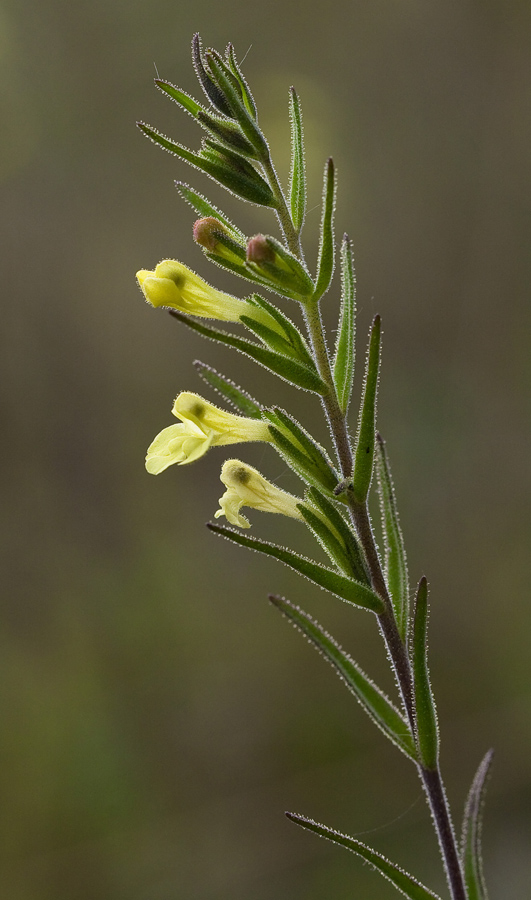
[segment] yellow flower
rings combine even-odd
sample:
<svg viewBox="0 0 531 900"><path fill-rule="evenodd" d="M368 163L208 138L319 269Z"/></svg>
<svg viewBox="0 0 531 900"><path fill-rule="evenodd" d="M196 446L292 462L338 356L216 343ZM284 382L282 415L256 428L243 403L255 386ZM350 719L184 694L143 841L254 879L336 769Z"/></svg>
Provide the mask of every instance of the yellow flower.
<svg viewBox="0 0 531 900"><path fill-rule="evenodd" d="M297 507L301 500L270 483L254 468L236 459L230 459L223 464L220 478L228 489L219 501L221 507L215 514L215 519L224 514L231 524L244 528L249 528L250 524L246 518L240 514L240 507L245 506L267 512L282 514L304 521L303 517Z"/></svg>
<svg viewBox="0 0 531 900"><path fill-rule="evenodd" d="M146 457L146 470L152 474L158 474L173 464L185 464L190 463L201 457L212 446L249 441L271 441L271 436L268 425L260 420L243 417L221 410L195 393L182 392L175 400L172 412L181 422L163 429L156 437L148 449Z"/></svg>
<svg viewBox="0 0 531 900"><path fill-rule="evenodd" d="M239 321L241 315L249 315L249 310L256 310L246 301L238 299L215 289L183 264L173 260L165 260L158 264L154 271L141 270L135 275L147 301L155 307L170 307L198 317L213 318L225 321Z"/></svg>

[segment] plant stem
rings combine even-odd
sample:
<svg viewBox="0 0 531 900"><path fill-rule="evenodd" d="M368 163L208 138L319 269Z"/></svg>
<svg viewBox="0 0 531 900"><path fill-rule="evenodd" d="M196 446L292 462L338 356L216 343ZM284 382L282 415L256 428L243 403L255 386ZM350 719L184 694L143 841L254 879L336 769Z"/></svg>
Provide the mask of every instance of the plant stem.
<svg viewBox="0 0 531 900"><path fill-rule="evenodd" d="M435 769L424 769L419 766L420 775L425 789L432 814L440 846L448 882L453 900L467 900L467 892L465 887L463 875L448 803L441 775L439 766Z"/></svg>
<svg viewBox="0 0 531 900"><path fill-rule="evenodd" d="M367 503L357 504L348 488L346 493L349 510L368 564L372 587L385 602L385 612L378 616L379 625L391 659L393 669L412 733L416 735L413 682L410 660L404 643L400 635L381 565L372 529ZM328 392L322 396L322 402L334 442L343 477L348 480L352 477L353 455L346 417L339 405L332 374L318 302L307 304L304 308L305 319L319 374L328 387ZM449 808L439 767L434 770L425 769L418 763L419 775L424 786L434 822L452 900L468 900Z"/></svg>
<svg viewBox="0 0 531 900"><path fill-rule="evenodd" d="M304 261L304 257L300 241L299 233L294 227L291 215L288 209L282 188L270 156L267 161L261 162L277 203L276 211L280 226L286 240L289 249L299 260Z"/></svg>

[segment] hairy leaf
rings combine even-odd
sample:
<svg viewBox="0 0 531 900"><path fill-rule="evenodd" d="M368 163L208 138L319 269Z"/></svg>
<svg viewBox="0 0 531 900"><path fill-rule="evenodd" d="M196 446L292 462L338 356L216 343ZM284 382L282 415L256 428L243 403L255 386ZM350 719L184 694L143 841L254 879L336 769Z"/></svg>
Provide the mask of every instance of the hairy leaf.
<svg viewBox="0 0 531 900"><path fill-rule="evenodd" d="M333 221L334 217L336 192L335 171L333 160L329 158L325 166L323 192L321 224L317 280L314 295L316 299L321 298L329 288L334 269L335 257Z"/></svg>
<svg viewBox="0 0 531 900"><path fill-rule="evenodd" d="M468 900L488 900L487 892L483 874L482 863L481 838L482 816L487 783L493 756L493 750L489 750L481 762L474 779L467 799L463 824L462 835L461 855L468 895Z"/></svg>
<svg viewBox="0 0 531 900"><path fill-rule="evenodd" d="M371 330L366 366L363 394L359 417L357 440L354 462L353 485L352 489L355 500L359 503L365 503L369 490L372 478L374 459L377 391L378 387L381 333L381 323L380 316L376 315Z"/></svg>
<svg viewBox="0 0 531 900"><path fill-rule="evenodd" d="M169 82L157 78L155 81L156 86L195 118L197 118L199 112L204 111L203 107L185 92Z"/></svg>
<svg viewBox="0 0 531 900"><path fill-rule="evenodd" d="M253 119L257 120L257 113L256 104L253 96L237 62L233 46L230 42L226 52L228 64L240 87L241 95L248 113Z"/></svg>
<svg viewBox="0 0 531 900"><path fill-rule="evenodd" d="M208 529L240 545L268 555L281 561L324 589L336 595L347 602L378 613L383 611L383 601L367 587L357 582L316 563L299 554L277 545L266 542L243 534L230 528L208 522Z"/></svg>
<svg viewBox="0 0 531 900"><path fill-rule="evenodd" d="M224 331L207 326L175 310L169 310L170 315L201 335L234 348L246 355L278 376L300 388L320 394L326 393L326 385L321 380L315 371L300 363L251 342Z"/></svg>
<svg viewBox="0 0 531 900"><path fill-rule="evenodd" d="M379 494L385 552L385 573L387 585L392 602L399 631L403 641L407 644L409 617L409 586L406 553L398 515L395 493L385 445L381 435L377 433L376 452L376 472L378 480Z"/></svg>
<svg viewBox="0 0 531 900"><path fill-rule="evenodd" d="M299 99L294 87L290 87L289 110L291 126L291 155L290 192L290 204L293 223L297 231L301 230L304 222L306 207L306 180L303 125Z"/></svg>
<svg viewBox="0 0 531 900"><path fill-rule="evenodd" d="M206 70L203 60L203 55L200 36L197 32L192 39L192 54L193 62L196 74L207 97L214 106L223 114L232 117L233 112L223 92L214 81Z"/></svg>
<svg viewBox="0 0 531 900"><path fill-rule="evenodd" d="M427 662L428 587L426 578L422 577L418 586L415 604L413 630L413 645L412 649L417 735L420 759L425 768L433 770L438 766L439 740L436 711L431 686Z"/></svg>
<svg viewBox="0 0 531 900"><path fill-rule="evenodd" d="M216 207L202 195L194 190L185 183L176 181L175 185L178 191L183 198L201 218L208 217L213 217L220 221L234 236L236 240L246 240L244 233L239 229Z"/></svg>
<svg viewBox="0 0 531 900"><path fill-rule="evenodd" d="M378 872L389 881L404 895L411 900L440 900L439 897L398 866L386 859L383 855L357 840L347 836L305 817L291 813L286 813L287 817L292 821L318 835L342 846L358 855L368 863Z"/></svg>
<svg viewBox="0 0 531 900"><path fill-rule="evenodd" d="M333 376L340 406L344 414L348 411L354 378L356 312L355 289L356 282L353 264L352 247L347 235L344 235L341 250L341 264L342 284L340 318L333 364Z"/></svg>
<svg viewBox="0 0 531 900"><path fill-rule="evenodd" d="M326 517L339 537L346 553L349 567L348 571L353 573L358 580L369 583L369 578L366 567L364 555L359 543L357 536L332 501L330 500L317 489L313 487L309 489L308 496L313 503Z"/></svg>
<svg viewBox="0 0 531 900"><path fill-rule="evenodd" d="M207 50L205 55L210 73L222 92L231 109L231 115L236 118L244 134L255 149L260 159L265 160L269 159L269 149L264 137L254 118L249 112L242 96L239 82L235 77L219 55L215 51ZM239 85L236 89L233 79Z"/></svg>
<svg viewBox="0 0 531 900"><path fill-rule="evenodd" d="M347 655L329 634L314 620L298 607L281 597L270 595L269 599L294 626L303 633L332 666L375 723L390 740L394 743L409 757L416 761L416 749L407 723L401 714L381 690L368 677L351 657Z"/></svg>
<svg viewBox="0 0 531 900"><path fill-rule="evenodd" d="M138 126L142 132L154 142L168 151L184 160L207 175L238 196L254 204L275 207L276 201L269 186L255 169L251 175L248 170L240 171L222 161L221 156L196 154L144 123L138 122Z"/></svg>
<svg viewBox="0 0 531 900"><path fill-rule="evenodd" d="M276 445L292 467L312 484L316 482L318 487L323 487L332 492L337 484L338 476L326 452L295 420L280 408L276 407L270 410L265 410L264 414L271 422Z"/></svg>

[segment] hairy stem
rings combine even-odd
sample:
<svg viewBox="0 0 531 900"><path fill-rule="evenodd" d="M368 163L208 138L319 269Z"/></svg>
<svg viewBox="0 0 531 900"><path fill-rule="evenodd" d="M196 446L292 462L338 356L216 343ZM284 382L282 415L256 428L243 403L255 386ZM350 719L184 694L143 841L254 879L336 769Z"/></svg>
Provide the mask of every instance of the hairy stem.
<svg viewBox="0 0 531 900"><path fill-rule="evenodd" d="M398 629L372 529L367 503L357 504L347 487L346 494L351 517L367 560L372 586L385 603L385 612L378 616L379 624L390 658L412 733L416 735L416 728L412 671L407 651ZM322 398L322 402L334 442L343 477L347 481L352 477L353 455L346 417L340 408L335 387L318 303L310 303L304 307L305 320L319 373L329 390ZM467 900L463 876L448 804L439 767L434 770L427 770L418 765L419 774L424 786L433 818L448 882L453 900Z"/></svg>
<svg viewBox="0 0 531 900"><path fill-rule="evenodd" d="M304 261L303 253L300 241L299 233L295 228L274 166L269 156L268 160L262 163L263 168L276 201L276 211L280 226L283 233L289 250L300 260Z"/></svg>
<svg viewBox="0 0 531 900"><path fill-rule="evenodd" d="M435 770L419 768L421 779L426 792L440 846L448 882L453 900L468 900L462 870L449 808L439 766Z"/></svg>

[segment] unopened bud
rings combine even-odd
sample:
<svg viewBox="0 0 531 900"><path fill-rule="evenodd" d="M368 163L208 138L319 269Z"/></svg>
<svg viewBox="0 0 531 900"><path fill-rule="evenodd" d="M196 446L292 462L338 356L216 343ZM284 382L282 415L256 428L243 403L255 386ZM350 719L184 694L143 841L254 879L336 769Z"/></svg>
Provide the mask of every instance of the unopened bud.
<svg viewBox="0 0 531 900"><path fill-rule="evenodd" d="M270 236L259 234L251 238L247 244L246 259L249 270L267 280L271 288L282 295L299 300L311 295L314 289L313 283L309 274L298 259L285 247L281 243Z"/></svg>
<svg viewBox="0 0 531 900"><path fill-rule="evenodd" d="M268 262L272 264L275 260L275 254L274 250L270 245L264 235L259 234L249 239L247 245L246 256L247 262L260 263Z"/></svg>
<svg viewBox="0 0 531 900"><path fill-rule="evenodd" d="M220 235L228 235L229 231L220 221L213 217L206 217L197 220L193 226L193 238L195 242L210 252L215 252L218 246Z"/></svg>

